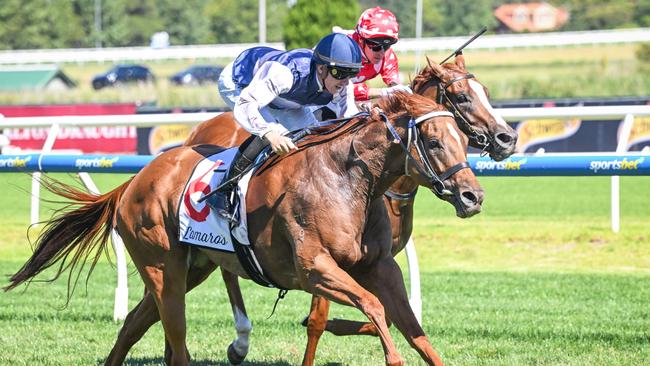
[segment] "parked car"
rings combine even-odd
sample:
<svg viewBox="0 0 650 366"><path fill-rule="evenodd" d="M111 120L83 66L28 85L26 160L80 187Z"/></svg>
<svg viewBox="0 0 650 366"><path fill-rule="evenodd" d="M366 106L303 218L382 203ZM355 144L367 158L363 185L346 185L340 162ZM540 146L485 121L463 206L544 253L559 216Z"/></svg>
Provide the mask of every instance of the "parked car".
<svg viewBox="0 0 650 366"><path fill-rule="evenodd" d="M221 66L203 65L195 65L177 73L170 77L171 82L177 85L197 85L207 83L214 83L218 81L219 76L223 69Z"/></svg>
<svg viewBox="0 0 650 366"><path fill-rule="evenodd" d="M155 78L151 71L146 67L139 65L117 65L106 72L98 75L93 78L92 83L93 88L97 90L109 86L113 86L124 83L137 82L151 82L155 80Z"/></svg>

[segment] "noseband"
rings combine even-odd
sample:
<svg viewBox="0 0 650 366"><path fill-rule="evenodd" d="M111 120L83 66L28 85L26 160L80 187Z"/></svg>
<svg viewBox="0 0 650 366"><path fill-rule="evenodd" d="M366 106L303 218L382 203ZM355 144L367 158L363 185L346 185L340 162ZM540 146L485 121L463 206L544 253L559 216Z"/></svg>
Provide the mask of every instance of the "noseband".
<svg viewBox="0 0 650 366"><path fill-rule="evenodd" d="M425 89L430 84L435 83L437 90L436 102L439 104L444 105L453 110L455 119L460 128L464 131L469 138L476 142L477 145L482 146L481 156L486 156L488 148L492 145L495 146L495 141L488 135L478 132L472 125L461 111L457 103L450 98L447 92L447 89L456 82L463 80L475 78L474 74L466 73L452 79L445 83L442 83L442 80L438 78L437 83L435 79L431 79L422 85L421 90Z"/></svg>
<svg viewBox="0 0 650 366"><path fill-rule="evenodd" d="M457 172L463 169L470 167L467 161L456 164L441 174L436 173L425 151L424 145L418 125L427 120L435 117L444 116L448 116L453 118L453 114L447 111L434 111L423 115L415 119L411 118L408 124L408 140L406 145L402 140L392 124L390 122L385 114L381 113L381 117L396 142L400 144L406 155L405 160L405 175L410 176L408 169L408 162L411 161L418 173L426 178L431 184L434 192L438 197L449 196L454 194L445 187L444 182ZM410 153L411 144L413 144L418 155L419 161Z"/></svg>

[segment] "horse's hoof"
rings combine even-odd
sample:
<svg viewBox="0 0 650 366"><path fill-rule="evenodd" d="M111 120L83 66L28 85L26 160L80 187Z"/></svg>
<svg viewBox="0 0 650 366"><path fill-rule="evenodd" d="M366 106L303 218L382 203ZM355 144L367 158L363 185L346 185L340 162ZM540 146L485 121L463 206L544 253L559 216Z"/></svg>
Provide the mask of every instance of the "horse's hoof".
<svg viewBox="0 0 650 366"><path fill-rule="evenodd" d="M237 365L241 364L244 360L246 356L246 355L242 356L238 354L231 343L228 347L227 351L227 355L230 363L233 365Z"/></svg>

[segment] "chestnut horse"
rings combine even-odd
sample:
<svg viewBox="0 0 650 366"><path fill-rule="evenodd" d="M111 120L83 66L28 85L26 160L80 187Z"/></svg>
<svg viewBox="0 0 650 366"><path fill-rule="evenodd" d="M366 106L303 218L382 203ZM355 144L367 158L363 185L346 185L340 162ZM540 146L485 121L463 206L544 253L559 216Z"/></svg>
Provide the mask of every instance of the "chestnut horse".
<svg viewBox="0 0 650 366"><path fill-rule="evenodd" d="M257 171L251 179L246 199L249 235L256 257L268 277L281 288L300 289L361 310L379 331L387 365L403 365L403 361L392 340L385 319L389 317L428 365L442 365L442 361L432 347L410 308L400 270L393 258L390 226L382 195L406 170L418 184L433 190L438 197L454 205L459 216L468 217L479 212L484 194L465 160L467 138L460 134L452 117L430 114L440 107L421 96L398 93L377 103L387 116L375 114L368 118L354 118L333 136L312 137L301 143L299 151L271 160ZM186 346L185 299L190 249L177 241L178 221L176 214L183 188L195 165L201 158L200 146L173 149L159 156L136 175L125 190L120 187L104 195L94 196L64 185L49 187L56 193L77 202L79 207L56 217L48 224L39 239L34 254L13 278L7 290L32 279L37 274L60 261L73 266L85 262L93 251L105 249L111 227L116 226L148 290L154 297L171 351L170 364L185 365L189 362ZM248 277L234 254L201 249L212 261L236 276ZM409 133L417 133L424 145L419 148L405 144L412 116L417 124ZM57 277L68 266L58 268Z"/></svg>
<svg viewBox="0 0 650 366"><path fill-rule="evenodd" d="M495 114L487 98L487 89L477 81L473 75L467 72L463 55L458 55L453 63L448 63L441 66L431 63L416 76L411 85L414 92L436 100L439 94L445 106L456 114L456 119L463 132L470 137L470 145L485 150L495 160L505 159L514 152L517 137L516 132ZM396 254L402 250L411 236L414 198L417 185L411 178L403 177L395 183L385 197L386 204L391 221L393 237L393 253ZM159 318L152 296L146 295L130 313L107 360L106 365L118 365L123 362L129 350ZM232 113L225 113L197 126L186 141L185 145L208 143L228 147L240 145L250 135L233 120ZM228 348L228 357L232 364L242 363L248 351L248 338L251 328L236 277L222 269L222 275L229 295L238 336ZM308 328L308 342L304 365L312 365L317 342L324 328L338 335L357 334L375 334L374 328L369 324L336 320L325 323L326 319L316 319L316 314L326 315L327 310L323 308L310 313ZM193 262L188 275L188 290L199 285L217 266L198 251L192 258ZM315 300L315 304L327 307L327 300Z"/></svg>

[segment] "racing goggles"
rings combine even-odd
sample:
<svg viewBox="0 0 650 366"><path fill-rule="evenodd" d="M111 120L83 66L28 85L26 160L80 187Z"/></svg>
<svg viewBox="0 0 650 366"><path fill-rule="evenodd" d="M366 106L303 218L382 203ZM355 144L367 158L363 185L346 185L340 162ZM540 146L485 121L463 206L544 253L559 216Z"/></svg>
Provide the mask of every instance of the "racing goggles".
<svg viewBox="0 0 650 366"><path fill-rule="evenodd" d="M343 80L347 78L351 78L356 76L359 73L359 69L353 68L328 67L330 75L334 78L338 80Z"/></svg>
<svg viewBox="0 0 650 366"><path fill-rule="evenodd" d="M381 51L382 50L387 51L395 42L396 44L396 40L389 38L381 38L379 39L366 39L364 40L365 42L372 51L377 52Z"/></svg>

